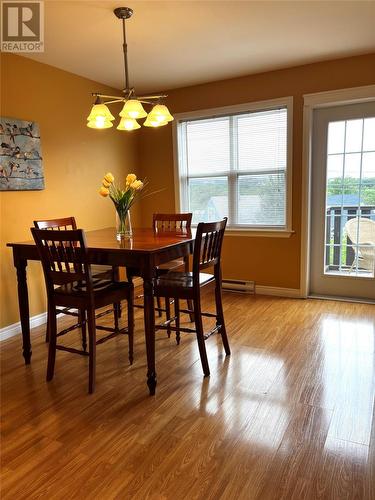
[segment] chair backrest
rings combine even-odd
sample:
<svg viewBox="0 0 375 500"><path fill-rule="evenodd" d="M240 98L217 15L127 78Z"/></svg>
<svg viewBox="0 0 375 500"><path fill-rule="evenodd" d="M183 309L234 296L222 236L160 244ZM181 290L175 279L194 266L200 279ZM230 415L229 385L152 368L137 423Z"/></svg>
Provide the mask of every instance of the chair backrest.
<svg viewBox="0 0 375 500"><path fill-rule="evenodd" d="M213 266L220 266L222 244L227 221L227 217L222 220L217 222L201 223L198 224L194 246L193 259L193 275L195 279L199 279L199 274L200 270Z"/></svg>
<svg viewBox="0 0 375 500"><path fill-rule="evenodd" d="M76 222L74 217L67 217L63 218L47 220L42 220L34 221L34 227L40 229L63 230L67 230L71 229L76 230L77 228Z"/></svg>
<svg viewBox="0 0 375 500"><path fill-rule="evenodd" d="M64 285L75 282L84 282L88 294L92 294L92 283L91 270L89 262L85 237L83 230L66 230L52 231L49 229L44 229L30 228L41 259L48 293L53 293L55 285Z"/></svg>
<svg viewBox="0 0 375 500"><path fill-rule="evenodd" d="M192 213L173 213L169 214L155 213L153 215L153 227L155 231L162 230L162 231L187 230L191 230Z"/></svg>
<svg viewBox="0 0 375 500"><path fill-rule="evenodd" d="M348 221L345 225L345 229L349 237L353 244L371 243L375 244L375 222L367 218L353 218Z"/></svg>

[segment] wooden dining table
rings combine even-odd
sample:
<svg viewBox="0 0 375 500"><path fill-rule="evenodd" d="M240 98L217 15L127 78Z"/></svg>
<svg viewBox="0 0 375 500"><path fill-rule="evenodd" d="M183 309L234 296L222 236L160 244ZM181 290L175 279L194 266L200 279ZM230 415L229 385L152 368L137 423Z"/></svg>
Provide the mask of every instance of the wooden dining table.
<svg viewBox="0 0 375 500"><path fill-rule="evenodd" d="M90 263L98 265L105 265L137 268L143 280L144 296L144 324L147 358L147 383L151 395L155 394L157 381L155 359L155 322L154 299L154 282L157 266L188 255L193 252L195 232L184 229L158 232L150 228L134 228L132 238L117 242L115 228L106 228L85 232ZM19 309L23 343L23 354L26 364L30 364L32 352L30 334L29 300L27 284L27 264L29 260L40 260L34 240L18 243L7 243L7 247L12 247L14 264L17 274Z"/></svg>

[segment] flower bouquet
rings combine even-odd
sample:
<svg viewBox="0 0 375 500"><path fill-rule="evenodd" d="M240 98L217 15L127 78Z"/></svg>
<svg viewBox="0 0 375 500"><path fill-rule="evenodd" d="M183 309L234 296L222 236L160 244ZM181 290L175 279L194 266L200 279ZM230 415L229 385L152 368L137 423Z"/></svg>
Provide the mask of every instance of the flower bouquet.
<svg viewBox="0 0 375 500"><path fill-rule="evenodd" d="M99 194L104 197L109 197L115 205L116 211L116 237L119 241L125 238L130 238L132 235L132 230L130 216L130 209L137 197L139 193L144 187L145 183L137 179L136 175L132 173L128 174L126 177L125 189L122 189L115 185L114 181L114 177L109 171L104 177L102 181L102 185L99 191Z"/></svg>

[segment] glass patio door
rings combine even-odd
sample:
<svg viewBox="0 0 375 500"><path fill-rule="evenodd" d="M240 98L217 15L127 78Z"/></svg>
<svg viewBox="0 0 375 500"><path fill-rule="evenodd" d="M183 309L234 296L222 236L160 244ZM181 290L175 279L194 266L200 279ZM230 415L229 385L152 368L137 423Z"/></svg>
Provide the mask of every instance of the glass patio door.
<svg viewBox="0 0 375 500"><path fill-rule="evenodd" d="M310 295L354 298L375 300L375 280L374 276L375 258L375 101L366 103L314 110L313 142L312 153L310 263Z"/></svg>

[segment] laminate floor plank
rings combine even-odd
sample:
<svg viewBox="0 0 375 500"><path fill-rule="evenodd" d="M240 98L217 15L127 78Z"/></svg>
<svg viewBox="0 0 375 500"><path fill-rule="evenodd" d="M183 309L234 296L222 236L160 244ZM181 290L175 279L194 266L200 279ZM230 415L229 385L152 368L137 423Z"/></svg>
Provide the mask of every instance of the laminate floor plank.
<svg viewBox="0 0 375 500"><path fill-rule="evenodd" d="M155 397L149 397L146 382L146 361L142 310L136 310L135 363L130 367L127 357L128 343L124 335L97 347L97 386L94 395L87 395L87 359L64 352L57 353L55 378L49 384L45 382L47 353L44 324L32 330L33 355L30 367L23 364L20 336L1 342L1 382L2 412L1 433L1 499L67 499L238 500L320 499L329 500L375 500L375 434L374 405L375 383L375 309L372 305L313 300L301 300L246 295L224 292L224 312L232 353L231 357L225 357L220 337L216 334L206 341L211 377L203 378L195 335L182 334L181 344L177 347L174 334L169 340L164 330L156 333L157 392ZM68 346L80 347L80 336L76 331L63 339ZM203 295L204 310L214 311L213 295ZM66 327L73 321L65 317L58 322ZM212 319L204 319L205 330L213 325ZM109 324L112 318L105 316L99 322Z"/></svg>

